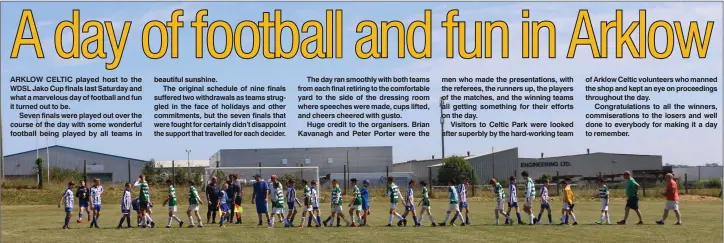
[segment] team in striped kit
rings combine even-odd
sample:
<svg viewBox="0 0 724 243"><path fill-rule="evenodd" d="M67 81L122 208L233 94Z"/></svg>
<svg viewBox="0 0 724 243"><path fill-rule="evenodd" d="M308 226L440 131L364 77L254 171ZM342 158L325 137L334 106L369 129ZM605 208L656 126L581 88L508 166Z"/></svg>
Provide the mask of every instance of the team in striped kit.
<svg viewBox="0 0 724 243"><path fill-rule="evenodd" d="M302 211L298 228L311 227L313 223L317 227L333 227L336 220L346 222L345 226L354 227L367 226L367 217L371 213L368 187L371 183L365 179L360 187L357 179L351 179L352 193L348 208L349 219L345 214L342 191L336 179L331 181L330 202L330 215L322 222L320 207L320 199L317 180L312 180L310 184L305 180L301 181L303 188L303 200L298 200L295 180L288 180L286 191L282 187L282 182L272 181L270 189L264 189L269 194L263 195L271 202L272 212L269 222L269 227L274 228L275 217L279 217L279 222L283 222L285 227L296 227L294 223L300 207ZM436 222L431 211L430 190L426 182L420 181L419 201L415 201L415 189L417 182L411 179L403 195L393 177L387 177L386 195L389 199L389 219L386 226L393 227L393 220L397 219L397 226L407 226L410 214L414 227L422 227L426 215L432 226L455 226L456 220L460 218L460 226L471 225L467 193L470 187L470 180L466 178L447 182L448 199L449 205L442 222ZM546 178L538 191L528 172L524 171L520 174L524 180L523 211L529 216L526 223L520 214L515 175L511 176L507 191L503 185L495 179L491 179L489 183L495 196L495 225L500 224L502 216L506 225L516 224L511 214L514 208L518 224L534 225L543 222L543 212L547 213L548 224L553 224L549 192L550 180ZM131 210L136 211L138 216L138 226L144 228L156 226L150 215L151 198L149 185L143 174L133 183L125 183L120 199L121 217L116 228L127 228L131 228ZM89 205L92 212L91 228L100 228L98 220L100 216L103 188L99 179L93 179L93 187L82 193L74 193L75 183L71 182L63 193L58 207L63 207L65 212L65 222L62 229L69 229L76 196ZM569 180L562 180L562 188L560 225L579 224L573 211L575 197ZM204 204L192 182L189 193L187 214L190 228L203 226L199 212L199 205ZM174 185L168 182L168 194L162 206L168 205L168 222L165 228L171 228L173 220L177 222L179 227L183 227L184 223L176 214L178 202ZM601 217L595 224L610 224L609 211L609 189L603 180L599 180L599 190L592 198L601 198ZM214 202L220 213L219 225L223 227L231 213L227 192L229 185L224 183L216 201L211 201L207 198L207 202ZM677 215L677 224L681 224L680 213L678 209L678 190L675 185L667 185L667 209L674 210ZM540 209L536 217L533 209L537 195L539 199ZM136 199L132 199L132 186L139 187L139 194ZM397 211L399 202L404 203L404 212L401 216ZM666 180L673 181L673 177L669 173ZM79 203L79 208L87 205ZM662 219L656 224L664 224Z"/></svg>

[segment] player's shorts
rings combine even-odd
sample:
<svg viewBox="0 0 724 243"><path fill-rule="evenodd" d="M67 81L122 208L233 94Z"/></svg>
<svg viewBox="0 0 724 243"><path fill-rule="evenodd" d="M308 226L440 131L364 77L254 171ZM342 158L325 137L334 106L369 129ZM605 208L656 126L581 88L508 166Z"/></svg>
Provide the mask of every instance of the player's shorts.
<svg viewBox="0 0 724 243"><path fill-rule="evenodd" d="M237 205L241 205L242 201L241 196L237 196L239 197L236 197L234 204Z"/></svg>
<svg viewBox="0 0 724 243"><path fill-rule="evenodd" d="M370 208L370 207L369 203L363 201L362 205L361 205L363 210L369 210Z"/></svg>
<svg viewBox="0 0 724 243"><path fill-rule="evenodd" d="M458 203L453 203L448 205L450 206L449 207L447 211L450 212L458 211L460 210L459 205Z"/></svg>
<svg viewBox="0 0 724 243"><path fill-rule="evenodd" d="M571 209L571 205L569 203L565 202L563 202L562 205L562 210L569 210Z"/></svg>
<svg viewBox="0 0 724 243"><path fill-rule="evenodd" d="M79 207L84 208L88 208L89 205L88 201L80 201L79 203Z"/></svg>
<svg viewBox="0 0 724 243"><path fill-rule="evenodd" d="M199 209L199 205L197 204L191 204L189 205L187 210L190 211L198 211Z"/></svg>
<svg viewBox="0 0 724 243"><path fill-rule="evenodd" d="M405 210L408 211L415 211L415 206L413 205L407 205L406 207L405 205Z"/></svg>
<svg viewBox="0 0 724 243"><path fill-rule="evenodd" d="M638 206L639 199L638 195L637 195L630 197L627 199L626 206L627 207L634 210L638 210L639 208L639 204Z"/></svg>
<svg viewBox="0 0 724 243"><path fill-rule="evenodd" d="M495 211L496 210L505 210L505 201L498 201L496 207Z"/></svg>
<svg viewBox="0 0 724 243"><path fill-rule="evenodd" d="M349 208L356 211L362 211L362 205L353 205Z"/></svg>
<svg viewBox="0 0 724 243"><path fill-rule="evenodd" d="M602 201L601 204L601 210L604 211L608 211L608 203L606 201Z"/></svg>
<svg viewBox="0 0 724 243"><path fill-rule="evenodd" d="M94 204L92 210L97 211L101 211L101 205L99 204Z"/></svg>
<svg viewBox="0 0 724 243"><path fill-rule="evenodd" d="M317 207L312 207L314 211L315 210L319 210L319 209L318 205Z"/></svg>
<svg viewBox="0 0 724 243"><path fill-rule="evenodd" d="M263 201L260 202L258 201L255 202L257 213L268 213L268 205Z"/></svg>
<svg viewBox="0 0 724 243"><path fill-rule="evenodd" d="M518 203L516 202L508 202L508 207L511 208L518 208Z"/></svg>
<svg viewBox="0 0 724 243"><path fill-rule="evenodd" d="M460 205L461 210L463 208L467 208L468 207L468 203L466 202L461 202Z"/></svg>
<svg viewBox="0 0 724 243"><path fill-rule="evenodd" d="M171 212L177 212L177 206L168 206L168 211Z"/></svg>
<svg viewBox="0 0 724 243"><path fill-rule="evenodd" d="M541 208L544 209L550 209L550 204L546 203L541 203Z"/></svg>
<svg viewBox="0 0 724 243"><path fill-rule="evenodd" d="M65 212L67 213L71 213L73 209L72 207L65 207Z"/></svg>
<svg viewBox="0 0 724 243"><path fill-rule="evenodd" d="M343 209L341 205L336 205L331 207L331 213L343 213Z"/></svg>
<svg viewBox="0 0 724 243"><path fill-rule="evenodd" d="M679 205L678 207L679 202L677 201L667 200L665 206L665 210L679 210Z"/></svg>
<svg viewBox="0 0 724 243"><path fill-rule="evenodd" d="M229 205L225 203L222 203L220 206L221 211L224 212L229 212L230 210Z"/></svg>
<svg viewBox="0 0 724 243"><path fill-rule="evenodd" d="M533 207L533 203L535 199L534 197L532 198L526 198L525 201L524 206L528 208L532 208Z"/></svg>
<svg viewBox="0 0 724 243"><path fill-rule="evenodd" d="M289 207L287 207L291 212L292 210L296 211L296 206L294 202L287 202L287 206Z"/></svg>
<svg viewBox="0 0 724 243"><path fill-rule="evenodd" d="M313 207L311 205L307 205L304 209L304 211L309 212L313 211Z"/></svg>
<svg viewBox="0 0 724 243"><path fill-rule="evenodd" d="M280 208L274 207L272 209L272 214L283 214L284 212L284 208Z"/></svg>

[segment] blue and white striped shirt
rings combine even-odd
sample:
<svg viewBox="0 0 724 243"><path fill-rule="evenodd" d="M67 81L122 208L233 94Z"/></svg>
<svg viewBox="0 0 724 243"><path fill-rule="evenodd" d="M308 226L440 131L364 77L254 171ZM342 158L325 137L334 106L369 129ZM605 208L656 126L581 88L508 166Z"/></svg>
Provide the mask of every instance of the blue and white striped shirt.
<svg viewBox="0 0 724 243"><path fill-rule="evenodd" d="M91 197L94 205L101 205L101 195L103 191L103 187L99 185L97 186L93 186L90 191L91 191Z"/></svg>
<svg viewBox="0 0 724 243"><path fill-rule="evenodd" d="M124 210L131 210L131 201L132 203L131 196L131 192L128 190L124 190L121 199L121 209Z"/></svg>
<svg viewBox="0 0 724 243"><path fill-rule="evenodd" d="M467 192L465 184L462 184L458 185L458 192L460 200L459 199L460 203L468 202L467 201Z"/></svg>
<svg viewBox="0 0 724 243"><path fill-rule="evenodd" d="M517 189L515 184L513 183L512 182L509 186L509 202L512 203L517 203Z"/></svg>
<svg viewBox="0 0 724 243"><path fill-rule="evenodd" d="M74 195L72 189L68 188L64 193L63 195L64 207L67 208L73 208L74 206Z"/></svg>
<svg viewBox="0 0 724 243"><path fill-rule="evenodd" d="M287 202L290 203L294 203L296 198L296 191L294 187L289 187L287 190Z"/></svg>

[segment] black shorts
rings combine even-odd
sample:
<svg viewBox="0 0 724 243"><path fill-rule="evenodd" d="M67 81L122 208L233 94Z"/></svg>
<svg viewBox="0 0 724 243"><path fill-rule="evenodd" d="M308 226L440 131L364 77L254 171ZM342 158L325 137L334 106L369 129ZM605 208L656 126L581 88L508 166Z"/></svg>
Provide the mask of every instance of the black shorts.
<svg viewBox="0 0 724 243"><path fill-rule="evenodd" d="M148 209L148 204L149 206L148 202L140 202L140 210L142 210L147 211Z"/></svg>
<svg viewBox="0 0 724 243"><path fill-rule="evenodd" d="M208 206L208 211L218 211L217 202L211 202Z"/></svg>
<svg viewBox="0 0 724 243"><path fill-rule="evenodd" d="M240 205L241 205L241 200L242 202L241 197L237 197L235 200L235 204Z"/></svg>

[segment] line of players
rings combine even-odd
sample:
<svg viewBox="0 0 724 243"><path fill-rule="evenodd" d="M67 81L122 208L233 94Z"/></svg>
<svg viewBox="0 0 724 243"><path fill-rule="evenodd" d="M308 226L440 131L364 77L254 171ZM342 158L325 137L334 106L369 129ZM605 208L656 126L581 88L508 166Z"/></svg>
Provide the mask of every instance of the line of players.
<svg viewBox="0 0 724 243"><path fill-rule="evenodd" d="M344 221L347 226L367 226L367 216L371 214L368 187L370 182L365 180L361 189L357 186L357 179L352 179L353 195L348 211L351 221L346 218L343 211L342 193L337 180L332 180L331 201L331 215L321 222L319 198L316 181L311 181L311 186L303 179L304 193L303 206L296 196L295 181L289 180L287 187L286 200L281 182L273 179L272 184L273 190L266 196L271 198L272 206L271 216L257 207L259 215L259 225L261 225L261 215L265 213L269 227L274 227L274 217L278 216L280 222L286 227L294 227L294 220L297 214L297 206L303 208L300 228L304 228L305 218L307 227L311 227L314 221L317 227L334 225L335 219ZM447 226L449 217L454 214L448 225L455 225L455 220L460 219L462 226L470 223L469 210L467 200L467 188L471 185L466 177L456 184L452 181L448 181L448 192L449 206L444 220L437 225L430 209L429 189L424 181L420 182L422 187L421 200L415 205L414 194L415 181L410 181L404 197L405 211L401 216L396 210L402 194L392 177L387 177L387 195L390 199L388 227L392 226L393 220L398 219L396 226L407 226L407 216L411 215L415 227L423 226L423 217L427 214L432 226ZM131 201L131 183L126 183L122 196L121 207L122 216L117 227L121 228L125 220L127 228L131 228L130 221L131 207L138 212L137 223L139 227L155 227L155 223L150 216L150 204L149 186L142 174L133 186L141 188L137 204ZM505 216L505 224L514 224L510 211L515 210L518 224L524 224L519 212L515 177L510 177L509 194L507 201L503 186L494 179L489 180L496 197L495 224L499 224L500 215ZM525 181L525 201L522 209L529 215L528 224L536 224L540 222L543 211L547 211L549 225L553 224L547 187L551 181L546 180L540 191L540 210L536 218L533 212L533 205L536 193L534 182L525 171L521 173ZM77 197L81 198L79 205L81 210L78 220L80 224L84 208L89 215L90 227L99 228L98 224L101 208L101 197L103 190L99 179L94 179L94 185L88 190L79 190ZM570 186L570 181L563 180L562 213L560 224L569 224L570 218L575 226L578 222L573 212L575 195ZM203 204L193 184L189 189L189 206L187 213L190 223L188 227L195 227L193 215L198 221L198 227L203 227L199 212L199 205ZM168 205L168 228L174 220L182 227L184 222L175 215L177 202L174 186L169 184L168 197L162 205ZM73 189L75 184L71 181L58 206L64 205L66 214L64 229L68 229L74 203ZM601 219L595 223L601 224L605 220L610 223L608 212L609 194L608 187L600 180L600 188L597 196L602 199ZM221 212L220 226L224 228L224 222L231 216L226 191L228 184L224 184L218 201ZM677 225L681 223L678 208L678 192L675 187L673 192L676 197L676 207L670 207L669 199L664 215L665 219L669 209L674 210L678 220ZM87 210L89 205L93 213L92 222ZM415 209L417 205L422 207L418 214ZM671 175L667 175L667 181L673 181ZM637 205L634 209L640 215ZM81 181L81 189L86 187ZM466 209L463 217L461 209ZM663 220L656 222L663 225ZM505 212L506 201L508 206ZM626 208L630 207L629 201Z"/></svg>

